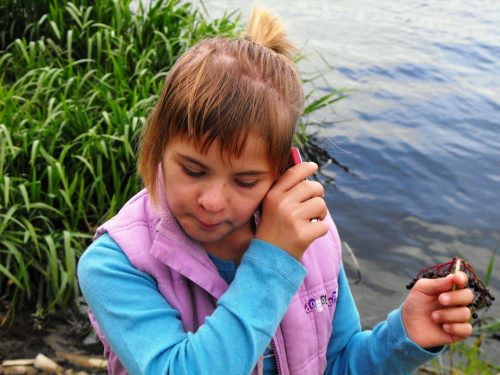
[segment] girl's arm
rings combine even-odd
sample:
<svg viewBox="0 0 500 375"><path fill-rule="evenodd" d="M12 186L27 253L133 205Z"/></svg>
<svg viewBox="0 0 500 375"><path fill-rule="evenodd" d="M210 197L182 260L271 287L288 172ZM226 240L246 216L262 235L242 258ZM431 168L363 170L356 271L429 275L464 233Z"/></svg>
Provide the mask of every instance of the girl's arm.
<svg viewBox="0 0 500 375"><path fill-rule="evenodd" d="M327 352L327 374L412 374L419 366L435 357L438 353L425 350L413 342L407 337L401 316L401 308L390 313L386 322L382 322L372 330L361 331L359 316L342 266L339 276L339 293L333 323L333 330Z"/></svg>
<svg viewBox="0 0 500 375"><path fill-rule="evenodd" d="M293 297L306 275L306 270L293 258L278 248L254 239L242 260L235 277L228 290L219 300L217 308L196 333L185 333L178 312L171 307L159 292L155 281L149 276L137 270L109 235L103 235L80 258L78 273L81 289L99 325L115 353L130 374L216 374L220 373L235 374L250 373L274 334Z"/></svg>

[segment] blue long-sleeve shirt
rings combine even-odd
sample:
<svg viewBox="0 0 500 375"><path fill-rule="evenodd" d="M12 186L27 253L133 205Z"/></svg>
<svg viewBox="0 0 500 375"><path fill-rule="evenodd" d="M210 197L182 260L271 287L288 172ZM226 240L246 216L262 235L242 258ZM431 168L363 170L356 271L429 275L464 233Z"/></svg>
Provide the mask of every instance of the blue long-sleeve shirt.
<svg viewBox="0 0 500 375"><path fill-rule="evenodd" d="M79 260L78 273L81 289L100 327L115 353L130 374L200 374L208 368L231 374L238 374L239 365L255 356L251 348L260 347L256 343L268 343L274 334L268 331L266 322L279 322L291 299L307 273L303 266L284 251L261 241L253 241L236 272L236 268L232 262L225 262L212 257L222 277L231 285L227 292L219 299L216 311L196 333L185 333L178 312L172 308L160 293L154 279L135 268L117 244L106 234L94 242ZM436 354L420 348L407 337L401 318L401 308L389 314L387 321L380 324L372 331L361 331L359 317L343 269L340 270L337 306L333 322L333 329L327 352L327 374L410 374L421 364L433 358ZM241 342L242 337L246 338L245 344L235 348L233 342ZM272 373L274 369L271 362L265 367ZM269 261L261 262L263 253ZM273 264L280 264L280 269L274 269ZM231 355L235 360L227 360Z"/></svg>

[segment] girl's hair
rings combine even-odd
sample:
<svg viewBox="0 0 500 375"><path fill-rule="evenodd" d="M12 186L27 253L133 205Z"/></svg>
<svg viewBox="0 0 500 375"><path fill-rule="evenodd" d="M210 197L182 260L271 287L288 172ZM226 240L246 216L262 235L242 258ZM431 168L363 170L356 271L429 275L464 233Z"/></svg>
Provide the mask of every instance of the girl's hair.
<svg viewBox="0 0 500 375"><path fill-rule="evenodd" d="M158 167L162 160L164 149L173 138L179 136L192 141L205 153L216 139L221 156L230 162L231 158L241 156L247 137L251 134L261 138L267 148L269 162L276 176L283 171L288 162L295 129L304 106L304 96L302 83L292 59L297 50L287 38L281 22L267 11L254 6L246 31L242 33L240 39L221 38L205 39L198 43L181 56L171 70L164 84L158 101L142 131L138 171L151 196L152 202L156 202Z"/></svg>

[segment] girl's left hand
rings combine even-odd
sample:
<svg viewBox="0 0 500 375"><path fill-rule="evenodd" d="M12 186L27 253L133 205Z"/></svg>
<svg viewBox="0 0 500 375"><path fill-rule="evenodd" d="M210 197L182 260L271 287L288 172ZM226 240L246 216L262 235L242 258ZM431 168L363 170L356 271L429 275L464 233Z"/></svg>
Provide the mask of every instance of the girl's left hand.
<svg viewBox="0 0 500 375"><path fill-rule="evenodd" d="M328 223L321 221L327 216L327 208L324 199L324 187L318 182L305 179L316 171L318 167L316 163L300 163L287 170L275 184L268 191L262 202L262 211L261 222L256 231L255 238L266 242L280 248L295 258L300 261L309 245L316 239L325 235L328 231ZM311 218L319 218L317 222L311 222Z"/></svg>
<svg viewBox="0 0 500 375"><path fill-rule="evenodd" d="M471 316L471 312L466 306L473 302L473 292L467 288L467 275L462 271L444 278L434 279L421 279L415 285L404 303L402 310L402 318L408 337L422 348L427 348L449 344L459 341L469 336L472 332L472 326L468 322ZM452 290L455 283L456 289Z"/></svg>

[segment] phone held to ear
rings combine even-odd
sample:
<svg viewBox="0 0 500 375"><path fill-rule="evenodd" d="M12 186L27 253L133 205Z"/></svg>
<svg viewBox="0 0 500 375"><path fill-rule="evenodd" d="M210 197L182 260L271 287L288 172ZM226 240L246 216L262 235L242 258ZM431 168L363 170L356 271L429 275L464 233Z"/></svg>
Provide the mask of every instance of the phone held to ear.
<svg viewBox="0 0 500 375"><path fill-rule="evenodd" d="M298 149L294 147L292 147L291 150L291 156L293 164L294 165L296 165L302 162L302 158L301 157ZM314 218L310 220L311 224L312 222L316 222L319 220L316 218Z"/></svg>
<svg viewBox="0 0 500 375"><path fill-rule="evenodd" d="M302 162L302 158L301 157L298 149L294 147L291 147L291 153L293 164L294 165L296 165Z"/></svg>

